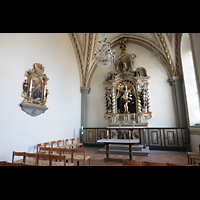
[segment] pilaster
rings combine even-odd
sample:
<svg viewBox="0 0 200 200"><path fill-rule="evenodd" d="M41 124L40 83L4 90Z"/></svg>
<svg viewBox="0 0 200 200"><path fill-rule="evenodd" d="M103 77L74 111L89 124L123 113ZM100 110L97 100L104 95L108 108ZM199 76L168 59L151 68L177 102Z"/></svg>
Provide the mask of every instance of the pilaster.
<svg viewBox="0 0 200 200"><path fill-rule="evenodd" d="M177 123L177 127L183 128L187 128L187 119L185 103L185 99L183 91L182 76L173 76L169 79L173 88L173 92L176 114Z"/></svg>
<svg viewBox="0 0 200 200"><path fill-rule="evenodd" d="M82 87L80 88L81 94L81 126L84 126L82 127L87 128L87 124L88 110L88 97L89 87Z"/></svg>

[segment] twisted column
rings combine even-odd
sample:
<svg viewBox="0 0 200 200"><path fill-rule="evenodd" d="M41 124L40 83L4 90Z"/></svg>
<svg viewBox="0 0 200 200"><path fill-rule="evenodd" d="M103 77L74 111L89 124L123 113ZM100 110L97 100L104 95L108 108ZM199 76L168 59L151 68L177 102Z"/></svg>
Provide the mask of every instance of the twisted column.
<svg viewBox="0 0 200 200"><path fill-rule="evenodd" d="M112 92L111 90L112 96L112 113L116 113L116 100L115 89L113 85L112 88Z"/></svg>
<svg viewBox="0 0 200 200"><path fill-rule="evenodd" d="M147 106L147 112L151 112L151 103L150 94L149 87L149 83L147 83L147 103L148 101Z"/></svg>
<svg viewBox="0 0 200 200"><path fill-rule="evenodd" d="M141 92L140 91L139 84L138 82L136 88L137 86L137 112L139 112L140 114L141 110L141 102L140 98Z"/></svg>

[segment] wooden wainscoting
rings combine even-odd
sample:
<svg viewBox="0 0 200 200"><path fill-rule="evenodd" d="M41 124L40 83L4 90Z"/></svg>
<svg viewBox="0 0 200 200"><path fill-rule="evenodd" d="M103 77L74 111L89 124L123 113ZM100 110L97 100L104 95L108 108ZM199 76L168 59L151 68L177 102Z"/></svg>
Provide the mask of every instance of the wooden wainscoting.
<svg viewBox="0 0 200 200"><path fill-rule="evenodd" d="M189 135L188 129L180 128L149 128L149 127L144 129L142 128L137 128L135 129L139 129L140 137L139 135L140 143L140 144L144 144L144 140L147 143L145 144L151 148L149 149L153 149L174 150L184 150L186 146L186 144L189 144ZM96 140L105 139L107 138L107 129L105 128L84 128L83 142L85 146L98 146L103 145L96 142L98 141ZM109 138L111 138L111 135L109 131Z"/></svg>

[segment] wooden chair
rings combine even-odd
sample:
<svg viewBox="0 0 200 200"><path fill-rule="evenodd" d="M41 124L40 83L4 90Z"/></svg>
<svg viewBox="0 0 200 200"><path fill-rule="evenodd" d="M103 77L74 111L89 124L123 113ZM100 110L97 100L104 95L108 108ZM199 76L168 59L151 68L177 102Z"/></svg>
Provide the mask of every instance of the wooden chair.
<svg viewBox="0 0 200 200"><path fill-rule="evenodd" d="M68 140L71 141L71 144L70 145L73 150L74 145L75 146L77 150L77 144L74 144L73 141L76 139L73 138Z"/></svg>
<svg viewBox="0 0 200 200"><path fill-rule="evenodd" d="M194 158L193 160L194 164L196 164L200 166L200 159L198 159Z"/></svg>
<svg viewBox="0 0 200 200"><path fill-rule="evenodd" d="M164 163L150 162L144 161L144 166L168 166L168 163Z"/></svg>
<svg viewBox="0 0 200 200"><path fill-rule="evenodd" d="M37 164L33 164L21 163L21 166L41 166Z"/></svg>
<svg viewBox="0 0 200 200"><path fill-rule="evenodd" d="M6 166L7 165L7 161L0 161L0 166Z"/></svg>
<svg viewBox="0 0 200 200"><path fill-rule="evenodd" d="M38 145L37 143L37 153L39 153L39 149L40 151L39 147L44 147L43 143L39 143Z"/></svg>
<svg viewBox="0 0 200 200"><path fill-rule="evenodd" d="M42 144L45 146L43 147L51 147L51 142L46 142Z"/></svg>
<svg viewBox="0 0 200 200"><path fill-rule="evenodd" d="M61 155L60 150L61 152L61 148L55 147L54 148L50 148L50 154L57 155Z"/></svg>
<svg viewBox="0 0 200 200"><path fill-rule="evenodd" d="M79 162L82 161L84 161L84 166L86 166L86 160L89 160L89 167L91 164L91 160L90 156L86 156L85 149L72 149L72 162L75 161L77 161L77 166L79 166ZM74 153L82 153L85 155L74 155Z"/></svg>
<svg viewBox="0 0 200 200"><path fill-rule="evenodd" d="M42 153L45 154L50 154L51 148L52 147L40 147L39 152L37 153L42 154Z"/></svg>
<svg viewBox="0 0 200 200"><path fill-rule="evenodd" d="M57 148L57 141L51 141L50 144L51 144L51 148L55 147L53 146L55 143Z"/></svg>
<svg viewBox="0 0 200 200"><path fill-rule="evenodd" d="M194 159L200 159L200 153L196 154L194 154L190 155L190 164L194 163Z"/></svg>
<svg viewBox="0 0 200 200"><path fill-rule="evenodd" d="M187 152L188 164L192 164L191 156L194 155L200 155L200 143L199 146L199 152Z"/></svg>
<svg viewBox="0 0 200 200"><path fill-rule="evenodd" d="M23 163L25 162L24 158L25 159L25 153L27 152L17 152L13 151L12 162L13 163ZM18 160L14 161L14 157L17 156L23 157L23 158Z"/></svg>
<svg viewBox="0 0 200 200"><path fill-rule="evenodd" d="M64 140L57 140L57 147L60 148L64 148ZM62 143L61 145L59 144Z"/></svg>
<svg viewBox="0 0 200 200"><path fill-rule="evenodd" d="M52 155L52 159L51 166L74 166L74 163L66 163L66 159L65 155ZM57 160L58 161L53 161L53 160ZM61 162L62 161L64 162Z"/></svg>
<svg viewBox="0 0 200 200"><path fill-rule="evenodd" d="M51 154L38 154L38 159L37 164L38 162L39 166L51 166L52 156ZM40 160L40 158L44 159L46 160Z"/></svg>
<svg viewBox="0 0 200 200"><path fill-rule="evenodd" d="M168 166L194 166L192 165L186 165L178 164L168 163Z"/></svg>
<svg viewBox="0 0 200 200"><path fill-rule="evenodd" d="M60 151L61 154L59 155L64 155L66 158L66 162L68 162L68 160L71 160L71 163L73 163L72 158L72 149L67 149L61 148ZM67 153L69 154L66 154Z"/></svg>
<svg viewBox="0 0 200 200"><path fill-rule="evenodd" d="M187 152L188 164L191 164L192 163L191 156L193 156L198 155L196 156L200 155L200 153L198 152Z"/></svg>
<svg viewBox="0 0 200 200"><path fill-rule="evenodd" d="M25 156L24 163L24 164L31 165L37 165L38 163L37 164L38 160L38 157L37 159L38 155L37 153L25 153L25 154L24 158ZM34 158L32 159L27 159L27 157L30 158Z"/></svg>
<svg viewBox="0 0 200 200"><path fill-rule="evenodd" d="M23 164L21 163L13 163L7 162L6 166L21 166Z"/></svg>
<svg viewBox="0 0 200 200"><path fill-rule="evenodd" d="M76 145L76 148L78 148L78 146L82 146L83 149L83 143L79 143L79 138L72 138L71 140L73 145L74 144ZM74 143L75 142L77 141L77 143Z"/></svg>
<svg viewBox="0 0 200 200"><path fill-rule="evenodd" d="M123 166L143 166L144 165L143 161L132 161L123 159Z"/></svg>
<svg viewBox="0 0 200 200"><path fill-rule="evenodd" d="M71 148L71 144L68 144L68 141L70 141L70 139L65 139L64 141L65 143L63 147L61 148Z"/></svg>

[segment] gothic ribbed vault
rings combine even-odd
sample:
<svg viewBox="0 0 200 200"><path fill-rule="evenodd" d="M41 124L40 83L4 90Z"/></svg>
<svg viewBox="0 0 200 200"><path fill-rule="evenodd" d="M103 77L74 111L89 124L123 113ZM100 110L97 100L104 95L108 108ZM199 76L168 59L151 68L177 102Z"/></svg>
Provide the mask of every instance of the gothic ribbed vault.
<svg viewBox="0 0 200 200"><path fill-rule="evenodd" d="M129 43L133 43L142 47L148 50L157 57L163 66L169 79L172 76L177 76L182 75L182 70L180 58L180 45L181 33L106 33L107 37L111 42L111 48L115 48L119 44L119 40L126 37ZM79 69L80 83L80 87L84 86L89 88L94 73L97 67L97 66L94 62L94 50L95 52L97 42L100 36L100 33L69 33L70 38L72 42L76 56Z"/></svg>

